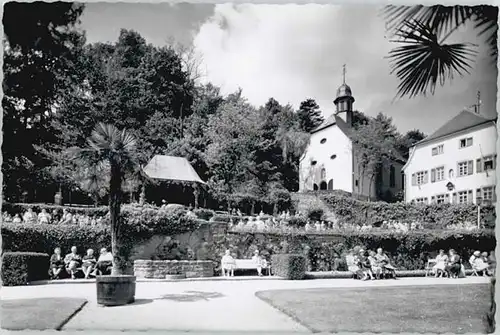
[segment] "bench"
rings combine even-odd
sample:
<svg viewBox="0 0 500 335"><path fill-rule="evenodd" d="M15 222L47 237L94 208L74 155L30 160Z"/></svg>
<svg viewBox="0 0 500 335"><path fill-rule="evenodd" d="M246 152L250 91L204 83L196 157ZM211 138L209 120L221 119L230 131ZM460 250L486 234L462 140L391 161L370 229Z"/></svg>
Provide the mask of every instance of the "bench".
<svg viewBox="0 0 500 335"><path fill-rule="evenodd" d="M257 270L257 264L251 259L234 259L234 270L250 270L254 269ZM268 275L271 276L271 270L269 265L265 260L263 265L262 263L262 270L267 269ZM222 267L221 271L224 271L224 268Z"/></svg>

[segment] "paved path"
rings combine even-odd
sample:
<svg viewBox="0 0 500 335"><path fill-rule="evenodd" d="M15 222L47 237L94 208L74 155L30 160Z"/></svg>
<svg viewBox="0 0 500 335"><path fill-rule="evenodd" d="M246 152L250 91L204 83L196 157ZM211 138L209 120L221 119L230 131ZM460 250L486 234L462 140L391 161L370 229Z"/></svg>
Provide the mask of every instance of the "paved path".
<svg viewBox="0 0 500 335"><path fill-rule="evenodd" d="M237 331L294 332L308 333L308 330L277 310L255 297L255 292L265 290L334 287L366 287L464 284L481 283L488 283L490 279L481 277L470 277L463 279L405 278L395 280L371 281L362 282L349 279L331 279L295 281L262 280L256 281L224 281L149 283L137 283L135 304L117 307L101 307L96 304L96 284L72 284L18 287L4 287L1 291L2 299L18 299L34 297L82 297L89 300L84 309L65 326L63 330L160 330L197 331Z"/></svg>

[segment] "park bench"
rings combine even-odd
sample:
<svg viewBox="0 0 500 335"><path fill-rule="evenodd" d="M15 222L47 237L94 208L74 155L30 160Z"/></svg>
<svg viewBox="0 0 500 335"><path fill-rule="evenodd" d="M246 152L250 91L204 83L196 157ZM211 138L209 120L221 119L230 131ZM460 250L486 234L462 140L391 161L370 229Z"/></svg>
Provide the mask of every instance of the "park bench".
<svg viewBox="0 0 500 335"><path fill-rule="evenodd" d="M257 270L257 264L251 259L234 259L234 270ZM266 269L269 276L271 276L271 270L269 264L263 264L262 269L264 273L265 268Z"/></svg>

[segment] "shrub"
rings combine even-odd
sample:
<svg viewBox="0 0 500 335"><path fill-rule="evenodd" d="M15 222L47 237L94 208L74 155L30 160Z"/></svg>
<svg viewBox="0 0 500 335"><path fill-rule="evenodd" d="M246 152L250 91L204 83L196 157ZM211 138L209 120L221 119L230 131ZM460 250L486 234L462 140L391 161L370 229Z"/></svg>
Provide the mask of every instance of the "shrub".
<svg viewBox="0 0 500 335"><path fill-rule="evenodd" d="M300 280L305 278L306 265L306 261L304 256L299 254L275 254L277 255L272 255L271 260L272 268L275 275L291 280Z"/></svg>
<svg viewBox="0 0 500 335"><path fill-rule="evenodd" d="M377 222L393 220L403 222L419 222L431 225L436 228L443 228L451 224L477 221L477 207L473 204L433 204L427 205L423 204L374 202L370 202L357 200L352 197L340 194L321 194L320 197L340 219L344 223L357 225L372 224ZM481 208L481 220L486 226L491 227L494 225L495 217L495 206L486 206Z"/></svg>
<svg viewBox="0 0 500 335"><path fill-rule="evenodd" d="M31 281L48 279L49 261L49 255L45 253L23 252L7 252L3 254L2 261L2 283L6 286L14 286L25 285Z"/></svg>
<svg viewBox="0 0 500 335"><path fill-rule="evenodd" d="M199 208L194 210L195 215L200 219L209 221L215 214L216 213L212 210L203 208Z"/></svg>
<svg viewBox="0 0 500 335"><path fill-rule="evenodd" d="M233 223L237 223L240 219L240 217L236 215L222 214L215 214L211 219L211 221L220 222L230 222L231 218L233 221Z"/></svg>
<svg viewBox="0 0 500 335"><path fill-rule="evenodd" d="M305 226L307 222L306 218L299 216L300 217L292 216L288 221L288 225L292 227L303 227Z"/></svg>
<svg viewBox="0 0 500 335"><path fill-rule="evenodd" d="M39 213L43 209L50 213L55 209L60 212L62 212L64 208L70 209L73 213L92 216L96 215L99 216L105 216L108 212L108 206L90 207L73 207L63 206L48 204L38 204L10 203L4 202L2 205L2 211L6 212L10 214L14 214L18 213L21 215L25 212L31 207L35 212Z"/></svg>
<svg viewBox="0 0 500 335"><path fill-rule="evenodd" d="M324 210L320 208L309 208L307 212L307 218L311 220L316 221L322 220L322 219L324 215Z"/></svg>

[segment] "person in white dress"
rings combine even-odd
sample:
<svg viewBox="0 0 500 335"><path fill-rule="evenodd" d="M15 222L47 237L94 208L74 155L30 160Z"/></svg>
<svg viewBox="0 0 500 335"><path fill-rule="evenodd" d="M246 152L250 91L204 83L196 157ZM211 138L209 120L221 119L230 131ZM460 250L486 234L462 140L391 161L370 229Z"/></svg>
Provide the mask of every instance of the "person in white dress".
<svg viewBox="0 0 500 335"><path fill-rule="evenodd" d="M258 250L255 250L254 255L252 258L252 260L255 264L257 268L258 275L261 276L262 276L262 268L265 267L264 261L262 257L260 255Z"/></svg>
<svg viewBox="0 0 500 335"><path fill-rule="evenodd" d="M433 267L433 272L435 275L435 277L440 277L444 276L446 267L448 260L448 256L443 249L441 249L436 257L436 263Z"/></svg>
<svg viewBox="0 0 500 335"><path fill-rule="evenodd" d="M470 256L469 262L473 270L475 270L478 274L482 274L485 276L487 275L488 263L484 261L484 260L481 256L481 255L480 251L475 251L471 257Z"/></svg>
<svg viewBox="0 0 500 335"><path fill-rule="evenodd" d="M233 257L231 256L230 251L231 250L226 250L224 255L221 260L222 275L225 277L230 276L234 276L235 261Z"/></svg>

